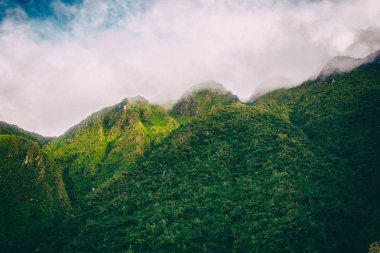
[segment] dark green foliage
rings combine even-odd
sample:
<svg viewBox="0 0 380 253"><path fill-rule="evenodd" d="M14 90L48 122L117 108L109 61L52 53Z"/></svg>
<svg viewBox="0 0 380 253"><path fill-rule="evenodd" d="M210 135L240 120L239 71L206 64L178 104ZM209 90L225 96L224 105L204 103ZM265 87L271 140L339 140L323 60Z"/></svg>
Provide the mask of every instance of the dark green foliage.
<svg viewBox="0 0 380 253"><path fill-rule="evenodd" d="M334 156L343 166L340 172L342 195L333 197L336 213L323 213L329 227L327 235L333 247L330 252L365 252L370 242L380 238L380 189L379 185L380 177L380 64L376 63L367 64L349 73L336 75L323 79L308 82L301 86L287 91L278 91L265 96L253 105L263 110L273 112L287 118L294 124L301 127L310 140L327 154ZM342 198L344 192L350 192L350 196ZM328 211L334 211L330 206Z"/></svg>
<svg viewBox="0 0 380 253"><path fill-rule="evenodd" d="M33 252L37 248L42 249L47 247L46 242L46 237L50 229L60 221L69 207L68 200L61 177L55 172L52 162L41 150L37 143L22 137L10 135L0 135L0 232L0 252Z"/></svg>

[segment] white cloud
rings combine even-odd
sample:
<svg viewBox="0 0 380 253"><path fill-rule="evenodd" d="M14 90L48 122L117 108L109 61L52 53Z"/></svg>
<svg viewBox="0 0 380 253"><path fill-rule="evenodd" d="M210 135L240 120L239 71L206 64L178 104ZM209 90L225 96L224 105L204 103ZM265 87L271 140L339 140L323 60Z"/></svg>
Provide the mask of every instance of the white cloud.
<svg viewBox="0 0 380 253"><path fill-rule="evenodd" d="M141 1L139 6L131 8L131 2L118 0L106 1L85 0L81 6L67 6L55 1L55 8L60 16L74 19L60 28L53 20L29 20L20 11L12 12L0 26L0 119L46 135L59 135L92 112L120 101L125 97L141 95L153 102L167 102L177 98L192 85L207 80L215 80L225 85L229 90L243 98L250 97L253 92L260 93L280 87L290 87L316 74L330 58L337 55L364 56L380 45L380 2L375 0L321 1L315 2L299 1L295 3L288 1L255 1L199 0L187 1L161 0L147 6Z"/></svg>

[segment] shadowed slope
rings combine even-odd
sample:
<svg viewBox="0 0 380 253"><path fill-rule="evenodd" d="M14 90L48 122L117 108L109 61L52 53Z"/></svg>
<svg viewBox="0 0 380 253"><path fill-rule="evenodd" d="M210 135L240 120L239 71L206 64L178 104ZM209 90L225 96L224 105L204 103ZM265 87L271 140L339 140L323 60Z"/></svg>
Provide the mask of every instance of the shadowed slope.
<svg viewBox="0 0 380 253"><path fill-rule="evenodd" d="M10 135L0 135L0 235L0 252L34 252L37 248L42 250L48 246L46 240L50 230L62 219L68 209L70 204L61 178L52 162L40 148L37 143L22 137Z"/></svg>

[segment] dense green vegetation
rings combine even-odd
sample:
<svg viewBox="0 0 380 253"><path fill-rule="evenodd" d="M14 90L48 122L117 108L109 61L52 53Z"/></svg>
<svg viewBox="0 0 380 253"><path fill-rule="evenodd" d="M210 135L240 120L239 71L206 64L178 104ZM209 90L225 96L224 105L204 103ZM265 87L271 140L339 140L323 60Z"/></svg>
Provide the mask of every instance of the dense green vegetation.
<svg viewBox="0 0 380 253"><path fill-rule="evenodd" d="M0 135L0 233L0 252L32 252L38 248L42 250L48 246L46 243L46 237L50 230L61 221L69 207L69 203L63 182L59 174L57 174L51 159L44 154L41 150L38 143L19 136L11 135Z"/></svg>
<svg viewBox="0 0 380 253"><path fill-rule="evenodd" d="M253 105L264 110L273 111L292 122L296 126L300 127L313 143L323 149L326 154L332 155L344 165L340 172L342 181L341 192L350 192L349 199L341 199L337 196L334 197L334 204L342 203L337 208L337 214L330 217L324 213L326 223L329 227L327 237L335 239L334 243L338 252L363 252L368 246L369 242L378 240L379 236L380 216L378 211L380 207L380 190L379 186L380 174L379 168L380 140L380 63L374 63L365 65L349 73L336 75L308 82L299 87L286 91L279 91L266 95Z"/></svg>
<svg viewBox="0 0 380 253"><path fill-rule="evenodd" d="M176 131L164 142L148 151L145 158L140 161L138 165L104 185L88 198L72 222L79 224L80 229L64 251L71 252L99 252L103 251L120 252L128 250L142 252L197 252L208 251L215 252L248 251L253 249L264 252L280 248L285 252L303 252L323 241L323 226L308 208L312 205L320 206L322 192L317 187L330 177L321 173L321 168L328 167L329 161L324 164L318 160L318 150L309 150L311 145L304 134L286 121L273 115L259 113L255 109L244 106L233 106L217 110L208 115Z"/></svg>
<svg viewBox="0 0 380 253"><path fill-rule="evenodd" d="M244 104L217 84L204 88L198 88L183 96L170 111L149 103L141 97L124 100L119 104L95 113L60 137L42 147L31 139L8 134L1 137L0 142L2 167L1 190L8 189L0 197L15 207L1 209L0 240L8 250L28 252L33 247L39 247L41 239L31 236L32 232L21 226L23 234L8 236L9 230L20 231L15 221L20 214L24 224L34 224L24 212L37 213L36 224L27 228L50 232L47 252L328 252L377 252L380 238L380 79L380 64L378 60L345 73L322 76L292 89L274 91L249 104ZM29 196L22 200L11 197L34 192L41 198L38 206L28 202ZM62 214L56 206L67 207L71 201L72 207L62 223L56 224ZM29 248L18 248L18 240L31 241ZM5 180L3 175L12 175L16 180ZM30 152L43 159L30 159ZM18 183L30 187L21 189Z"/></svg>
<svg viewBox="0 0 380 253"><path fill-rule="evenodd" d="M336 75L308 82L295 89L277 91L267 95L253 103L251 107L239 105L217 108L173 132L164 142L151 148L136 166L106 183L86 200L85 210L80 209L68 224L76 224L77 228L65 248L66 252L92 251L183 252L275 252L279 249L283 252L364 252L368 250L369 244L379 238L379 188L377 184L380 180L378 168L379 163L380 87L379 64L373 63L349 73Z"/></svg>

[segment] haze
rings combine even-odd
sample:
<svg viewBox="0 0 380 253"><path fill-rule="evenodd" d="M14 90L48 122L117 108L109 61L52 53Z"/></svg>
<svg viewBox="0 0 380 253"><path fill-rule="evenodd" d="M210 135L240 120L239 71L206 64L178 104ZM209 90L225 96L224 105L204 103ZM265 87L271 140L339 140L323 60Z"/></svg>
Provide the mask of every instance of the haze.
<svg viewBox="0 0 380 253"><path fill-rule="evenodd" d="M177 1L173 0L157 1L129 1L115 0L105 1L85 0L77 3L67 4L57 1L48 2L49 14L33 16L17 5L11 6L0 4L4 16L0 26L0 120L15 124L25 129L49 136L61 134L93 112L118 102L124 98L140 95L155 103L172 103L192 85L209 80L215 80L243 99L281 87L290 87L316 75L327 61L338 55L362 57L380 48L380 0L316 1L272 1L268 0L246 1L209 0ZM29 1L28 5L33 7L34 1ZM39 13L46 13L42 8Z"/></svg>

